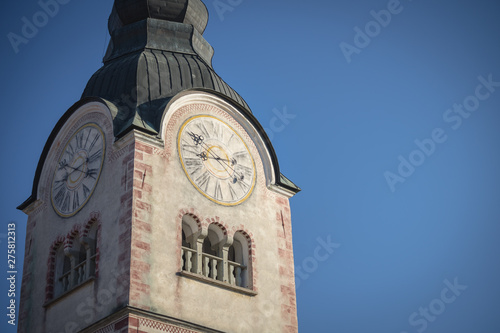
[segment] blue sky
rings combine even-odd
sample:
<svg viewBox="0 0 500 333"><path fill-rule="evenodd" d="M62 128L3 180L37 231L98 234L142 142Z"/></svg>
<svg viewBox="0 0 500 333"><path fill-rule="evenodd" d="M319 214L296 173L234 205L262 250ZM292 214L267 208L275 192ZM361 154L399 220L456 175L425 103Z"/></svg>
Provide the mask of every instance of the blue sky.
<svg viewBox="0 0 500 333"><path fill-rule="evenodd" d="M295 263L297 270L297 295L300 332L453 333L498 333L500 329L500 259L500 175L500 19L500 4L490 0L319 1L206 0L211 17L204 37L215 47L214 69L244 97L273 140L283 172L304 190L291 200ZM7 222L17 222L17 263L20 270L26 217L14 208L29 196L38 159L49 134L60 116L79 98L90 76L99 68L109 39L106 26L113 0L69 0L16 50L8 39L9 32L22 36L23 16L30 22L42 9L36 0L21 0L0 4L2 118L1 208L0 247L0 276L6 276ZM0 287L0 331L15 332L5 319L8 286L3 278ZM323 251L316 251L324 243L335 243ZM226 12L215 9L226 3Z"/></svg>

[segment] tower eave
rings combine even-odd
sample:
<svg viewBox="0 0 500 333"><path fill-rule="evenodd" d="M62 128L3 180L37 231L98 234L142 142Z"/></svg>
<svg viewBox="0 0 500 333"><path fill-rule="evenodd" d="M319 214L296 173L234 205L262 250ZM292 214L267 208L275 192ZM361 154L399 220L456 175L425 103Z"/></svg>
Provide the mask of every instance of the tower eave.
<svg viewBox="0 0 500 333"><path fill-rule="evenodd" d="M37 193L41 174L48 154L58 134L61 129L71 116L77 110L82 106L88 103L95 102L101 103L107 106L113 118L116 116L117 110L113 104L103 98L95 97L88 97L82 99L71 106L63 115L56 124L45 144L39 159L35 173L31 195L24 202L19 205L16 209L23 211L39 199Z"/></svg>

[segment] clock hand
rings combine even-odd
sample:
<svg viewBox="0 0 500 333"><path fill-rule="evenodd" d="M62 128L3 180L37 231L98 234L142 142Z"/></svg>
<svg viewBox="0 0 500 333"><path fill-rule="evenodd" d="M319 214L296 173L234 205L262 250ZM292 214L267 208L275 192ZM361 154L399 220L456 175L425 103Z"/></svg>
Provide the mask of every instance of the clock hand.
<svg viewBox="0 0 500 333"><path fill-rule="evenodd" d="M187 132L193 140L193 143L194 141L195 145L199 145L203 143L204 139L203 136L196 134L192 132Z"/></svg>
<svg viewBox="0 0 500 333"><path fill-rule="evenodd" d="M236 158L235 160L234 158L230 160L221 158L219 157L211 157L209 156L205 158L209 159L208 158L214 159L218 161L223 161L232 163L231 164L231 166L233 166L237 164Z"/></svg>
<svg viewBox="0 0 500 333"><path fill-rule="evenodd" d="M208 157L206 152L205 151L201 153L196 155L196 156L200 157L203 161L205 161L210 157Z"/></svg>
<svg viewBox="0 0 500 333"><path fill-rule="evenodd" d="M218 161L221 166L224 166L222 162L221 161L229 161L225 159L223 159L217 154L211 150L206 143L202 142L201 144L202 146L204 145L208 147L204 148L210 153L208 154L212 155L215 160ZM231 166L235 164L229 165L228 163L224 162L224 163L227 167L233 171L233 172L237 177L233 177L233 183L236 183L239 179L240 181L244 179L244 175L242 173L241 175ZM230 172L226 169L225 169L229 176L232 176ZM207 152L203 152L207 158L211 158L205 154ZM236 161L233 158L231 162Z"/></svg>
<svg viewBox="0 0 500 333"><path fill-rule="evenodd" d="M84 159L86 160L80 164L77 168L71 166L67 164L65 166L69 167L70 168L74 170L68 174L70 175L72 174L76 171L84 172L81 170L82 166L87 165L90 163L92 163L95 159L100 157L100 151L99 151L95 153L91 156ZM88 176L88 172L87 171L86 177Z"/></svg>
<svg viewBox="0 0 500 333"><path fill-rule="evenodd" d="M79 170L79 168L84 164L82 164L77 168L75 168L69 165L65 165L68 167L74 170L74 171Z"/></svg>
<svg viewBox="0 0 500 333"><path fill-rule="evenodd" d="M230 160L223 159L211 150L209 149L208 145L204 142L204 138L200 135L192 132L186 132L192 138L195 145L205 146L205 151L196 155L205 161L210 158L207 154L208 151L210 155L212 155L215 160L218 161L221 166L224 166L221 161L228 161ZM236 160L232 159L231 161L231 165L225 162L223 163L238 177L234 177L233 182L234 184L239 180L244 180L244 174L239 175L239 174L232 166ZM226 169L225 169L229 176L232 176L230 172Z"/></svg>
<svg viewBox="0 0 500 333"><path fill-rule="evenodd" d="M86 161L82 163L76 168L75 168L71 166L67 165L69 167L74 170L72 171L68 174L68 177L72 175L74 172L78 171L82 172L84 171L80 170L81 167L87 163Z"/></svg>

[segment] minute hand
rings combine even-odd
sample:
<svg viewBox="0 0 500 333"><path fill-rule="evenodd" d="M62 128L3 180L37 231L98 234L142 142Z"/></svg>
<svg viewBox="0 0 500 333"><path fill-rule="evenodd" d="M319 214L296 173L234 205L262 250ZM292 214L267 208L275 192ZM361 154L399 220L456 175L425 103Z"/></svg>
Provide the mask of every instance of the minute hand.
<svg viewBox="0 0 500 333"><path fill-rule="evenodd" d="M210 156L207 156L207 158L211 158L217 160L222 166L222 162L228 166L234 173L237 177L234 179L243 180L245 176L239 174L232 166L236 163L230 165L224 161L230 162L229 160L225 159L222 158L210 149L206 143L202 142L201 145L206 147L204 147ZM226 170L226 171L231 177L231 174Z"/></svg>
<svg viewBox="0 0 500 333"><path fill-rule="evenodd" d="M221 161L230 162L232 166L236 164L237 164L237 161L235 159L227 160L229 159L224 159L220 157L216 156L209 156L206 158L216 159L214 160Z"/></svg>

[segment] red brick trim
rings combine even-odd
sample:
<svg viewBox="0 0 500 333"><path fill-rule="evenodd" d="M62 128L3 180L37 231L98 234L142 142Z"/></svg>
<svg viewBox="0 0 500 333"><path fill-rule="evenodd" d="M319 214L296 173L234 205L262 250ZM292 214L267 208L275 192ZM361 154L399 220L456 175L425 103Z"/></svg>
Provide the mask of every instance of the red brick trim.
<svg viewBox="0 0 500 333"><path fill-rule="evenodd" d="M279 266L279 270L281 278L281 317L286 326L282 328L284 333L292 332L294 333L298 331L297 313L295 288L294 265L293 255L292 232L291 217L289 203L288 199L281 197L276 197L276 203L279 208L276 212L276 227L278 239L278 254L280 262Z"/></svg>
<svg viewBox="0 0 500 333"><path fill-rule="evenodd" d="M141 318L139 320L139 325L138 329L150 328L164 332L175 333L197 333L197 331L194 331L189 329L178 327L165 323L149 319Z"/></svg>
<svg viewBox="0 0 500 333"><path fill-rule="evenodd" d="M66 240L64 236L59 235L50 247L49 252L49 256L47 262L46 288L45 289L45 300L46 302L50 300L54 297L55 277L55 269L56 257L59 247L64 246L65 240Z"/></svg>
<svg viewBox="0 0 500 333"><path fill-rule="evenodd" d="M77 224L76 223L68 234L67 234L64 246L65 251L67 251L73 248L75 238L76 238L81 235L81 225Z"/></svg>
<svg viewBox="0 0 500 333"><path fill-rule="evenodd" d="M248 276L251 282L249 287L256 292L258 291L257 284L258 271L255 269L256 265L256 261L257 257L255 252L256 246L255 242L253 240L253 236L251 232L245 231L242 224L238 227L234 227L233 230L235 230L232 235L234 238L234 234L239 233L243 235L246 239L248 244L248 258L249 264L247 268L248 272Z"/></svg>
<svg viewBox="0 0 500 333"><path fill-rule="evenodd" d="M47 302L54 298L56 259L57 252L60 246L64 246L64 251L67 252L73 247L73 243L76 236L84 237L87 236L88 232L95 223L97 223L98 233L97 232L98 238L96 241L96 262L95 275L97 276L98 272L99 260L100 234L101 223L100 220L100 213L92 212L90 218L83 226L79 224L75 224L69 233L65 236L60 235L56 237L49 250L49 254L47 262L46 289L45 290L45 301Z"/></svg>
<svg viewBox="0 0 500 333"><path fill-rule="evenodd" d="M198 225L198 229L201 230L203 223L202 221L203 219L199 213L193 208L188 208L190 209L181 209L178 214L179 224L178 224L182 230L182 218L187 215L193 218L197 224Z"/></svg>
<svg viewBox="0 0 500 333"><path fill-rule="evenodd" d="M228 234L228 229L227 224L222 221L220 221L219 217L216 216L215 218L207 218L206 220L208 228L210 225L214 225L218 227L222 230L224 236L227 236Z"/></svg>
<svg viewBox="0 0 500 333"><path fill-rule="evenodd" d="M200 331L193 330L183 327L176 326L173 324L162 322L157 320L151 319L129 314L125 316L118 319L114 322L94 331L94 333L109 333L113 332L128 333L143 333L152 332L152 330L156 331L172 333L199 333Z"/></svg>

